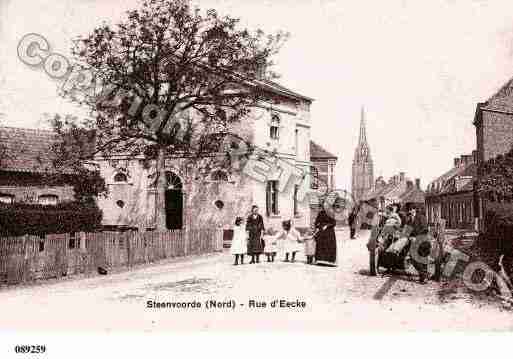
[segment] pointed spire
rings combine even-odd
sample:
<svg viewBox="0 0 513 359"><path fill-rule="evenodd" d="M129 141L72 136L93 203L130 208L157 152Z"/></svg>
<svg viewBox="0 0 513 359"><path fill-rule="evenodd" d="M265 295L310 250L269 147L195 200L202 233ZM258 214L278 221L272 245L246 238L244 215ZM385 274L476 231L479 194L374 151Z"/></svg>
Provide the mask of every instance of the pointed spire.
<svg viewBox="0 0 513 359"><path fill-rule="evenodd" d="M365 111L364 106L362 106L361 111L360 131L359 136L359 145L367 144L366 137L365 118Z"/></svg>

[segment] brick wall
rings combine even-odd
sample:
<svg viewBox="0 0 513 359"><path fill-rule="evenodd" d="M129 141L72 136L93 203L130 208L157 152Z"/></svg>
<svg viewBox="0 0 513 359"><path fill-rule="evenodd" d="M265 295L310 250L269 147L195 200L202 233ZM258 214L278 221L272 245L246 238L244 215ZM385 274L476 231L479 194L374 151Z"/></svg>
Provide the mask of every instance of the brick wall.
<svg viewBox="0 0 513 359"><path fill-rule="evenodd" d="M482 140L481 145L477 148L482 150L482 160L486 161L491 158L495 157L500 154L504 154L510 150L513 144L513 115L509 114L494 112L483 110L482 119L482 132L481 137L478 130L478 140Z"/></svg>

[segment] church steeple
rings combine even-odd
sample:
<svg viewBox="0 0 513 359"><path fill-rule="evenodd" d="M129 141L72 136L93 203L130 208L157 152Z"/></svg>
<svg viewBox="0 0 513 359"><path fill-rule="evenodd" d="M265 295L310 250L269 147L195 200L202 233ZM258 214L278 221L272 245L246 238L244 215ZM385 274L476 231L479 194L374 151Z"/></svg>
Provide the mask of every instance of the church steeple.
<svg viewBox="0 0 513 359"><path fill-rule="evenodd" d="M358 145L360 146L365 144L366 146L367 144L366 135L365 116L365 110L363 105L361 108L360 128L359 136L359 140Z"/></svg>
<svg viewBox="0 0 513 359"><path fill-rule="evenodd" d="M359 135L358 144L355 150L352 169L352 193L355 199L359 200L364 199L367 193L372 190L374 183L373 168L373 164L370 152L369 144L367 142L365 116L365 110L362 105L361 111Z"/></svg>

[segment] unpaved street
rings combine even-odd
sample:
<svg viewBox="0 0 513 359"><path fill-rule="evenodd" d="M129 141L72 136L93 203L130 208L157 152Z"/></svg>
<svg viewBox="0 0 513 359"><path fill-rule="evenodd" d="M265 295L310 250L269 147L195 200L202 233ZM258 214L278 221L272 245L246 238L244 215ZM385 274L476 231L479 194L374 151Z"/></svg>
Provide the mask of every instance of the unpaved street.
<svg viewBox="0 0 513 359"><path fill-rule="evenodd" d="M275 263L262 262L255 265L232 266L232 257L227 254L197 258L193 260L169 263L122 273L0 291L0 330L92 330L113 331L126 330L149 331L211 329L278 329L301 330L329 329L357 331L364 330L511 330L513 326L513 314L496 306L479 304L462 295L454 295L448 300L440 301L438 284L432 282L423 286L418 284L415 277L371 277L367 276L368 256L365 246L367 233L362 233L359 239L349 241L347 231L338 231L339 267L333 268L306 265L302 255L297 263L284 263L280 257ZM148 301L167 302L200 302L203 308L177 308L151 309L146 307ZM306 308L269 308L270 303L275 299L293 302L306 302ZM205 309L206 300L236 303L236 308ZM248 308L250 299L260 303L265 302L267 307Z"/></svg>

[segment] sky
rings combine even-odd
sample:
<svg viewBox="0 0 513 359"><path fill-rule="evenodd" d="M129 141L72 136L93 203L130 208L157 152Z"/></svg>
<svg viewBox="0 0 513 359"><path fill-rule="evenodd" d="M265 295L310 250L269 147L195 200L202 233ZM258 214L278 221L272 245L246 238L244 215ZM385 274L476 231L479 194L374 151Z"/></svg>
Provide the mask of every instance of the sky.
<svg viewBox="0 0 513 359"><path fill-rule="evenodd" d="M485 101L513 75L513 1L445 0L416 1L398 0L376 1L280 0L194 0L203 8L215 8L220 12L241 18L244 26L269 32L283 30L291 33L291 38L276 58L276 71L281 74L280 84L315 99L311 109L312 123L312 139L340 158L335 172L338 188L350 190L352 160L358 137L361 106L365 108L368 140L373 158L375 176L389 177L402 171L412 178L420 178L423 186L450 168L455 157L475 150L475 129L472 123L477 102ZM26 33L38 33L47 38L53 51L68 56L72 37L86 34L103 21L114 22L124 16L125 9L137 7L138 0L0 0L0 115L4 125L36 128L45 126L45 113L82 113L79 109L59 98L55 93L59 83L49 78L41 68L32 68L19 61L16 49L19 41Z"/></svg>

